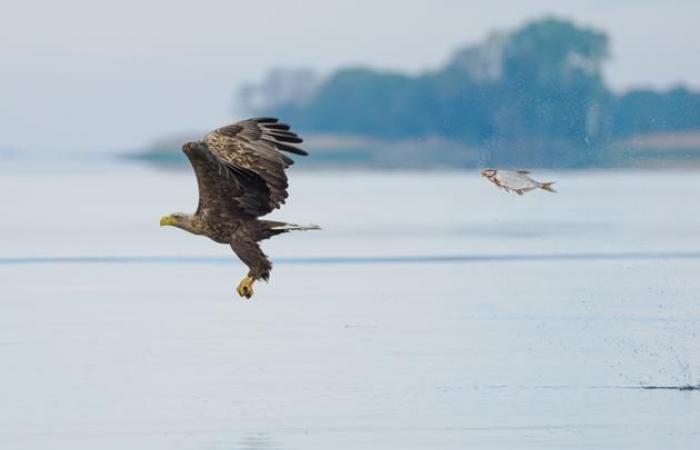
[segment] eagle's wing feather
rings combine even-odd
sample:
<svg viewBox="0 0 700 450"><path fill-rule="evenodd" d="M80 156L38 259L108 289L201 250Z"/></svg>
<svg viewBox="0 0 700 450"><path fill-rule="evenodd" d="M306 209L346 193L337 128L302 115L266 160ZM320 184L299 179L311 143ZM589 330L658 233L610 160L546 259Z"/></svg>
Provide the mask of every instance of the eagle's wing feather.
<svg viewBox="0 0 700 450"><path fill-rule="evenodd" d="M198 143L185 144L183 149L193 168L197 178L199 194L199 202L196 214L207 217L226 218L256 217L266 213L268 207L258 199L269 197L269 191L263 179L256 174L245 169L236 167L229 167L221 163L209 150L205 145Z"/></svg>
<svg viewBox="0 0 700 450"><path fill-rule="evenodd" d="M293 160L282 153L282 151L307 156L307 152L294 145L302 142L301 138L291 131L288 125L279 123L276 118L258 118L241 121L213 131L205 136L204 141L211 153L219 163L229 169L238 180L239 172L262 180L267 190L267 195L247 196L247 203L254 203L246 207L246 212L257 217L268 213L282 205L288 196L288 183L285 169L293 164Z"/></svg>

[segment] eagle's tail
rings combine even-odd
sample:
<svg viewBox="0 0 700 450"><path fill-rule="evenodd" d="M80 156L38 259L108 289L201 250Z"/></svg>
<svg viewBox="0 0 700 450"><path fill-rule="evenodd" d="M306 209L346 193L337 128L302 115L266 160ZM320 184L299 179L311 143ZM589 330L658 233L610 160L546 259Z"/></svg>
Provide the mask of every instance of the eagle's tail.
<svg viewBox="0 0 700 450"><path fill-rule="evenodd" d="M291 231L297 231L320 230L320 227L317 225L303 225L291 224L282 222L270 221L260 221L263 225L260 240L269 238L273 236Z"/></svg>
<svg viewBox="0 0 700 450"><path fill-rule="evenodd" d="M322 229L317 225L314 224L302 225L283 223L280 224L271 228L273 230L277 230L282 232L295 231L301 231L318 230Z"/></svg>

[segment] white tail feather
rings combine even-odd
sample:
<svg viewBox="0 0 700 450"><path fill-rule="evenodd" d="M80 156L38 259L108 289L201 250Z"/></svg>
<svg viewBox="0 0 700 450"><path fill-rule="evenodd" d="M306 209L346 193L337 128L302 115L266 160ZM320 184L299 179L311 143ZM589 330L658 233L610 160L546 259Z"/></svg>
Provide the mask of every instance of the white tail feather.
<svg viewBox="0 0 700 450"><path fill-rule="evenodd" d="M287 224L286 224L270 228L273 230L288 231L298 231L317 230L322 229L317 225L311 224L307 225Z"/></svg>

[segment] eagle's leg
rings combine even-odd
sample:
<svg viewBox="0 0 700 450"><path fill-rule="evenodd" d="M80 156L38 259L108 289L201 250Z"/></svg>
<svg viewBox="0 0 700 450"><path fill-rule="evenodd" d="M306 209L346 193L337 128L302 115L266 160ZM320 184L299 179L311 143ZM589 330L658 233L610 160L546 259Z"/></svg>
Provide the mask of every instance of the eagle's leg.
<svg viewBox="0 0 700 450"><path fill-rule="evenodd" d="M246 276L238 285L237 291L240 296L249 299L253 296L253 286L254 282L260 279L267 281L272 268L272 264L263 252L257 242L260 238L260 230L261 222L254 221L253 223L243 222L232 236L231 245L232 249L245 265L248 266L249 270Z"/></svg>
<svg viewBox="0 0 700 450"><path fill-rule="evenodd" d="M254 293L253 288L253 284L255 280L249 276L247 276L242 279L237 288L237 292L241 297L245 297L246 299L250 299Z"/></svg>

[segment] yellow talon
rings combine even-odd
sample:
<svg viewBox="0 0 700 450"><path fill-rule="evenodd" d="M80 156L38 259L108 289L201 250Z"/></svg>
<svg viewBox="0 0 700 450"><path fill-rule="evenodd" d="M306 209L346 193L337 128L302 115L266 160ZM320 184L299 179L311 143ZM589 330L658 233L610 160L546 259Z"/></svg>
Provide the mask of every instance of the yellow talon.
<svg viewBox="0 0 700 450"><path fill-rule="evenodd" d="M253 287L254 279L247 276L238 284L237 291L240 296L249 299L253 296Z"/></svg>

